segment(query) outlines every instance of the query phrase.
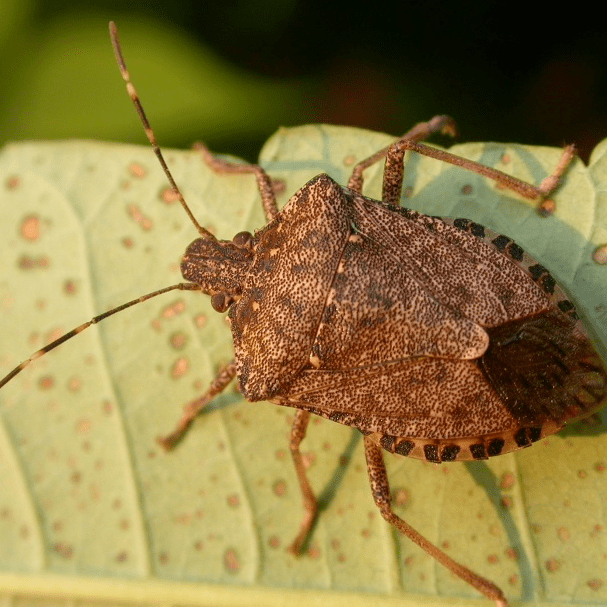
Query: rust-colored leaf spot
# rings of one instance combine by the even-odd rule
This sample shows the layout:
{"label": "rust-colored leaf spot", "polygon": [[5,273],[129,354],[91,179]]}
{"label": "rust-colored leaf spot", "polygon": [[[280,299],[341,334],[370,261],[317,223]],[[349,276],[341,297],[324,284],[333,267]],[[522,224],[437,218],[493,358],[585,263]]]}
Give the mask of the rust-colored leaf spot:
{"label": "rust-colored leaf spot", "polygon": [[5,184],[6,189],[10,190],[16,188],[20,185],[20,181],[18,177],[16,176],[11,176],[6,179]]}
{"label": "rust-colored leaf spot", "polygon": [[73,377],[68,380],[68,382],[67,386],[69,391],[74,392],[78,392],[81,387],[81,383],[79,379]]}
{"label": "rust-colored leaf spot", "polygon": [[38,385],[39,389],[43,390],[47,390],[53,387],[54,383],[54,378],[51,376],[46,376],[41,377],[38,381]]}
{"label": "rust-colored leaf spot", "polygon": [[591,579],[586,582],[587,585],[591,590],[598,591],[604,584],[603,580],[595,579]]}
{"label": "rust-colored leaf spot", "polygon": [[598,264],[603,265],[607,264],[607,244],[598,247],[594,250],[593,254],[593,258],[594,262]]}
{"label": "rust-colored leaf spot", "polygon": [[516,549],[511,547],[508,547],[504,552],[507,558],[513,560],[518,560],[518,553]]}
{"label": "rust-colored leaf spot", "polygon": [[178,300],[164,307],[161,312],[161,316],[166,319],[173,318],[179,314],[183,313],[185,309],[185,304],[182,300]]}
{"label": "rust-colored leaf spot", "polygon": [[268,538],[268,546],[273,549],[277,549],[280,548],[281,544],[279,537],[275,535],[273,535]]}
{"label": "rust-colored leaf spot", "polygon": [[507,472],[502,475],[500,482],[500,487],[502,490],[506,490],[510,489],[514,486],[515,482],[515,477],[512,473]]}
{"label": "rust-colored leaf spot", "polygon": [[91,428],[91,423],[90,419],[86,418],[80,418],[80,419],[76,421],[76,429],[77,433],[82,434],[86,434],[90,432]]}
{"label": "rust-colored leaf spot", "polygon": [[238,552],[233,548],[228,548],[224,554],[224,566],[226,570],[230,573],[234,574],[238,572],[241,568],[241,564],[239,558]]}
{"label": "rust-colored leaf spot", "polygon": [[58,542],[53,545],[53,550],[57,553],[63,558],[68,559],[73,556],[73,547],[70,545],[62,542]]}
{"label": "rust-colored leaf spot", "polygon": [[127,210],[130,217],[145,231],[151,230],[153,224],[151,220],[143,215],[139,208],[135,205],[130,205]]}
{"label": "rust-colored leaf spot", "polygon": [[561,563],[556,559],[552,558],[545,561],[545,567],[548,572],[554,572],[558,570],[561,566]]}
{"label": "rust-colored leaf spot", "polygon": [[128,171],[132,176],[137,178],[141,178],[145,177],[147,173],[144,167],[143,167],[137,163],[131,163],[128,167]]}
{"label": "rust-colored leaf spot", "polygon": [[65,294],[70,295],[74,295],[76,292],[77,286],[76,288],[76,283],[72,280],[66,280],[63,285],[63,290]]}
{"label": "rust-colored leaf spot", "polygon": [[47,256],[43,256],[35,257],[28,255],[22,255],[17,262],[19,269],[23,270],[44,269],[48,268],[50,264],[49,260]]}
{"label": "rust-colored leaf spot", "polygon": [[409,494],[407,490],[401,487],[394,489],[392,497],[393,503],[398,506],[405,506],[409,499]]}
{"label": "rust-colored leaf spot", "polygon": [[159,199],[166,204],[172,204],[178,201],[179,199],[178,195],[169,187],[164,187],[160,192]]}
{"label": "rust-colored leaf spot", "polygon": [[179,378],[185,375],[189,368],[189,364],[187,359],[183,357],[180,357],[173,363],[170,374],[173,379]]}
{"label": "rust-colored leaf spot", "polygon": [[273,484],[272,488],[273,492],[276,496],[281,497],[286,493],[286,484],[284,480],[278,480]]}
{"label": "rust-colored leaf spot", "polygon": [[570,539],[571,535],[569,531],[566,527],[559,527],[557,530],[557,534],[558,536],[562,541],[566,541]]}
{"label": "rust-colored leaf spot", "polygon": [[27,215],[22,221],[20,229],[20,233],[23,238],[30,241],[33,241],[38,239],[40,235],[40,222],[38,216],[34,215]]}
{"label": "rust-colored leaf spot", "polygon": [[173,349],[179,350],[185,347],[187,340],[187,335],[182,332],[174,332],[170,337],[170,344]]}

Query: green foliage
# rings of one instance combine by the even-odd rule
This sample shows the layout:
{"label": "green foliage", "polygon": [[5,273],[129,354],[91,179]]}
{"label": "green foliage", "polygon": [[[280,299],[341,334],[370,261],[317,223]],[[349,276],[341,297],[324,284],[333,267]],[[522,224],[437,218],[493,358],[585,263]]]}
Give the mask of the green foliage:
{"label": "green foliage", "polygon": [[[476,594],[384,524],[371,501],[359,436],[350,429],[319,420],[311,424],[303,449],[309,459],[311,482],[326,507],[314,531],[308,554],[297,560],[284,552],[301,518],[300,497],[287,446],[292,411],[264,403],[249,404],[228,390],[196,424],[175,453],[163,454],[153,439],[171,429],[183,404],[201,394],[221,364],[232,358],[229,328],[205,298],[195,293],[174,293],[133,308],[85,332],[33,364],[0,392],[0,597],[38,596],[31,605],[85,598],[86,604],[224,604],[271,605],[308,604],[469,605]],[[39,347],[92,316],[143,293],[180,281],[178,258],[196,234],[176,202],[166,202],[167,184],[149,148],[78,141],[9,144],[0,155],[0,376]],[[578,424],[528,450],[469,465],[435,465],[386,455],[392,487],[401,516],[455,558],[499,584],[510,598],[541,605],[607,601],[605,573],[606,435],[602,425]],[[551,270],[580,306],[603,354],[607,351],[607,269],[592,263],[591,250],[605,240],[605,144],[596,149],[589,169],[576,161],[556,197],[557,214],[541,220],[531,207],[476,176],[425,158],[409,158],[405,184],[412,193],[402,204],[432,214],[469,217],[510,236]],[[354,162],[390,142],[386,135],[336,127],[311,126],[279,131],[262,149],[261,164],[285,186],[279,204],[310,178],[324,170],[344,184]],[[199,221],[223,239],[264,225],[255,184],[250,176],[215,176],[194,152],[167,151],[168,163]],[[560,150],[472,143],[452,150],[536,183],[552,171]],[[381,165],[366,174],[365,194],[380,197]]]}

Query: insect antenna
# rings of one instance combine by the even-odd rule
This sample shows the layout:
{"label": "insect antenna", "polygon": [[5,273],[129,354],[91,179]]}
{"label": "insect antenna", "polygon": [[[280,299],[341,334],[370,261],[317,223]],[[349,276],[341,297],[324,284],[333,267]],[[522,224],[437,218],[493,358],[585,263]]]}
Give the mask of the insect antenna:
{"label": "insect antenna", "polygon": [[62,336],[33,353],[29,358],[18,365],[10,373],[0,380],[0,389],[30,364],[30,363],[44,355],[83,331],[89,327],[109,317],[130,307],[170,291],[175,290],[199,290],[200,288],[196,283],[179,283],[149,293],[111,309],[74,328]]}
{"label": "insect antenna", "polygon": [[187,214],[192,223],[203,238],[211,240],[217,239],[206,229],[199,224],[191,211],[179,189],[168,167],[160,149],[157,143],[152,129],[143,108],[134,86],[131,81],[120,47],[117,30],[113,21],[110,21],[109,26],[110,37],[114,52],[122,77],[126,84],[127,92],[131,100],[134,105],[147,137],[161,165],[174,193]]}

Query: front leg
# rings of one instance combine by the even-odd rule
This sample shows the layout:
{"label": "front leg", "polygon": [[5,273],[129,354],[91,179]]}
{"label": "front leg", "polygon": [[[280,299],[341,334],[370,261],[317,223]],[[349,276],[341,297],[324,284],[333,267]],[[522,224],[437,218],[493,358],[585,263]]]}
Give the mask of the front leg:
{"label": "front leg", "polygon": [[175,428],[171,433],[163,437],[158,437],[157,441],[165,450],[169,450],[173,448],[181,441],[191,425],[196,416],[201,412],[203,408],[225,389],[236,375],[236,362],[233,360],[220,370],[205,393],[196,399],[186,404],[183,408],[182,416]]}

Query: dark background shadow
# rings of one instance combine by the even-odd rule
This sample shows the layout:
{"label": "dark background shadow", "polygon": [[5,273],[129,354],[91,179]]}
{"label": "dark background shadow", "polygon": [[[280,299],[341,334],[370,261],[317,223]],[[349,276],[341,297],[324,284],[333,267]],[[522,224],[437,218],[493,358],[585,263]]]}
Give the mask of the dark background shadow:
{"label": "dark background shadow", "polygon": [[[607,85],[603,22],[579,7],[568,6],[565,14],[552,6],[540,14],[535,5],[491,2],[451,3],[412,2],[352,4],[295,0],[241,0],[237,2],[163,2],[156,0],[126,5],[108,1],[84,2],[6,0],[0,35],[0,77],[3,83],[0,125],[0,141],[36,138],[80,137],[145,142],[124,98],[118,99],[117,91],[122,85],[118,72],[109,66],[113,60],[107,37],[107,20],[116,20],[133,78],[150,109],[152,123],[161,136],[161,145],[183,148],[202,138],[214,148],[254,160],[262,143],[278,126],[322,122],[357,126],[399,134],[414,123],[442,112],[456,117],[464,140],[493,140],[556,146],[575,141],[583,159],[607,132]],[[244,83],[242,95],[232,89],[215,114],[230,114],[213,128],[209,116],[183,110],[171,96],[202,109],[208,101],[190,87],[162,90],[167,69],[147,48],[146,43],[160,51],[173,44],[166,59],[194,75],[202,88],[206,77],[179,56],[182,48],[209,53]],[[209,90],[222,85],[222,71],[208,76]],[[271,84],[271,92],[250,91],[250,83]]]}

